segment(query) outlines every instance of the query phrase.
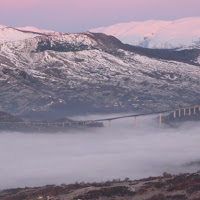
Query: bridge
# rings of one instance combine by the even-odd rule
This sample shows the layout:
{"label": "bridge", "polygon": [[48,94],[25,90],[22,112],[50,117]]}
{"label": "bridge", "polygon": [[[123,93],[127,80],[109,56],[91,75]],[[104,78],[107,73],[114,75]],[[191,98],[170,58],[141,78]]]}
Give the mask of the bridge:
{"label": "bridge", "polygon": [[111,123],[114,119],[115,120],[126,118],[134,118],[135,123],[134,124],[136,129],[138,125],[137,126],[138,117],[145,116],[158,115],[158,121],[161,126],[163,122],[163,116],[164,114],[168,114],[167,116],[169,119],[172,115],[173,120],[176,121],[176,119],[183,119],[187,117],[187,119],[193,116],[195,116],[199,115],[199,120],[200,118],[200,104],[194,104],[196,105],[191,105],[189,106],[176,109],[172,110],[167,110],[155,112],[146,113],[138,114],[128,115],[116,117],[110,118],[101,119],[93,120],[94,121],[100,121],[98,122],[108,121],[109,123],[109,127],[111,127]]}
{"label": "bridge", "polygon": [[188,119],[199,116],[199,120],[200,118],[200,104],[194,104],[196,105],[192,105],[172,110],[167,110],[155,112],[151,112],[138,114],[135,114],[120,116],[108,118],[97,119],[93,120],[77,121],[63,121],[61,123],[58,119],[58,121],[50,122],[42,121],[44,122],[38,121],[37,122],[31,121],[10,122],[0,122],[0,128],[2,124],[3,125],[7,125],[11,126],[16,125],[21,125],[25,127],[35,126],[38,127],[66,127],[89,126],[94,126],[98,127],[98,125],[101,126],[100,123],[108,121],[108,126],[111,127],[111,122],[117,120],[127,118],[134,118],[134,127],[137,128],[138,126],[138,118],[144,116],[158,115],[158,122],[161,126],[163,122],[167,120],[165,119],[173,119],[173,121],[176,121],[180,119]]}

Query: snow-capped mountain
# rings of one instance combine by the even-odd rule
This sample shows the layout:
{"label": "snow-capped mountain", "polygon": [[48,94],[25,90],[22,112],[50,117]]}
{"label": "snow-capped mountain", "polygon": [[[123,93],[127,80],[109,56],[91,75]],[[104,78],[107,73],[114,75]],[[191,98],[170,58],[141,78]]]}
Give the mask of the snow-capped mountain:
{"label": "snow-capped mountain", "polygon": [[0,29],[2,29],[6,27],[7,26],[0,25]]}
{"label": "snow-capped mountain", "polygon": [[0,43],[4,42],[13,41],[22,40],[30,38],[32,38],[43,35],[58,35],[59,33],[52,31],[44,30],[40,30],[34,27],[18,27],[12,28],[14,27],[8,27],[0,25]]}
{"label": "snow-capped mountain", "polygon": [[108,35],[112,35],[118,38],[124,43],[147,48],[157,48],[168,49],[188,47],[200,45],[200,17],[195,17],[191,18],[185,18],[173,21],[162,21],[152,20],[141,22],[134,22],[117,24],[112,26],[93,29],[89,30],[92,32],[98,33],[103,33]]}
{"label": "snow-capped mountain", "polygon": [[27,26],[25,27],[16,27],[17,30],[25,31],[29,32],[38,33],[49,35],[55,35],[60,33],[50,30],[41,30],[35,27]]}
{"label": "snow-capped mountain", "polygon": [[181,105],[194,104],[200,97],[200,89],[199,85],[200,79],[200,50],[196,49],[178,51],[166,50],[157,50],[145,49],[124,44],[114,37],[101,34],[87,32],[80,34],[62,34],[49,36],[45,35],[35,37],[21,40],[0,43],[0,106],[2,110],[15,114],[24,114],[32,112],[51,112],[65,115],[75,113],[111,112],[116,111],[122,112],[160,110],[167,109]]}

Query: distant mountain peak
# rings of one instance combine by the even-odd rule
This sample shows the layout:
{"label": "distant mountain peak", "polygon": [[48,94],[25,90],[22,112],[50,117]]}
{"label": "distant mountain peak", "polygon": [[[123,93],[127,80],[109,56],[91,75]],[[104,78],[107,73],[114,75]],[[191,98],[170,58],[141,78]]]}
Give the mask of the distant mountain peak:
{"label": "distant mountain peak", "polygon": [[7,26],[0,25],[0,29],[2,29],[6,27]]}
{"label": "distant mountain peak", "polygon": [[23,27],[9,27],[2,25],[0,25],[0,43],[4,42],[13,41],[22,40],[30,38],[33,38],[37,36],[44,35],[58,35],[59,33],[54,31],[48,30],[41,30],[37,28],[29,26]]}
{"label": "distant mountain peak", "polygon": [[149,21],[138,22],[132,21],[134,22],[116,24],[108,27],[102,27],[89,30],[96,33],[99,32],[109,35],[113,35],[119,39],[124,43],[147,48],[159,48],[166,49],[181,48],[194,46],[198,46],[200,43],[200,17],[192,17],[188,18],[185,18],[172,21],[148,20]]}
{"label": "distant mountain peak", "polygon": [[25,26],[27,27],[16,27],[16,29],[23,31],[32,32],[45,34],[49,34],[51,35],[54,34],[52,35],[57,34],[59,33],[51,30],[42,30],[35,27],[29,26]]}

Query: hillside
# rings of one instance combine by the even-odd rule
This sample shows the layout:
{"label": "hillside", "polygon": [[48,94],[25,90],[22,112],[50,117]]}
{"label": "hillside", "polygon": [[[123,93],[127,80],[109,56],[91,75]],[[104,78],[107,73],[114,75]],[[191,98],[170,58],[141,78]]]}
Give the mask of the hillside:
{"label": "hillside", "polygon": [[88,33],[74,34],[44,35],[22,40],[3,42],[0,46],[0,105],[3,110],[17,115],[26,116],[34,115],[48,117],[50,112],[54,118],[74,114],[98,113],[150,111],[169,109],[196,103],[200,98],[200,89],[199,85],[200,75],[199,61],[200,53],[199,49],[192,49],[176,51],[172,50],[153,50],[125,45],[113,36],[109,36],[102,34]]}
{"label": "hillside", "polygon": [[0,111],[0,123],[9,122],[23,122],[23,120],[18,117],[12,115],[8,113]]}

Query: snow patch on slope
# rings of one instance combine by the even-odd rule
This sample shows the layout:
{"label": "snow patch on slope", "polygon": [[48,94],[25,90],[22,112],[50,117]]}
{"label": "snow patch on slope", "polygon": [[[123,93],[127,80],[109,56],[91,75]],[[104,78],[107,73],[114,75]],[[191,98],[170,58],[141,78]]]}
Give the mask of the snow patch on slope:
{"label": "snow patch on slope", "polygon": [[89,47],[86,49],[91,49],[92,47],[97,45],[97,42],[86,35],[82,34],[59,34],[61,35],[47,36],[49,37],[43,36],[37,37],[26,39],[25,39],[22,41],[18,40],[5,43],[2,43],[0,46],[0,51],[6,52],[8,53],[13,51],[13,49],[21,53],[26,52],[34,52],[37,50],[39,42],[40,43],[45,43],[43,44],[50,43],[50,44],[51,47],[57,44],[57,43],[61,44],[66,47],[71,45],[72,46],[75,48],[81,46],[85,46]]}
{"label": "snow patch on slope", "polygon": [[152,20],[141,22],[134,22],[117,24],[112,26],[99,28],[89,30],[92,32],[101,32],[108,35],[112,35],[116,37],[125,43],[138,46],[149,48],[178,48],[191,46],[195,46],[200,44],[200,17],[196,17],[192,18],[186,18],[173,21],[162,21]]}

